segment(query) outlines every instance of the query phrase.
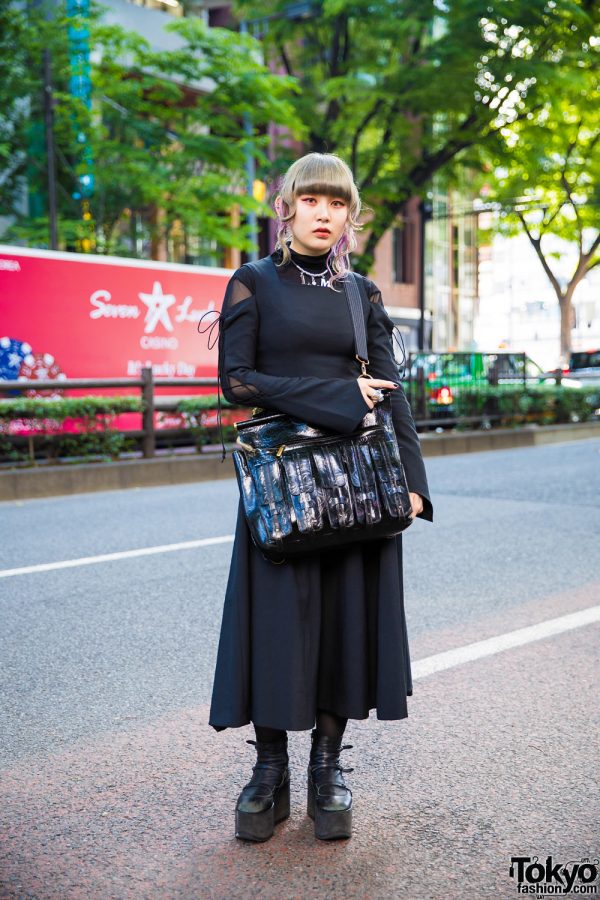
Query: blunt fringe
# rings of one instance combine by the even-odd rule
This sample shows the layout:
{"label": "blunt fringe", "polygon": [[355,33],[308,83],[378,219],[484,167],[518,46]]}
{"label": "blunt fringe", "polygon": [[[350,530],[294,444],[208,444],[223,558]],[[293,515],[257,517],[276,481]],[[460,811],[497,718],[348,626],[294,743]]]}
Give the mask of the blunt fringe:
{"label": "blunt fringe", "polygon": [[311,152],[301,157],[292,164],[282,178],[278,192],[281,198],[281,211],[277,215],[277,233],[276,248],[282,251],[281,267],[290,263],[291,255],[286,240],[292,237],[289,224],[295,216],[297,198],[304,194],[321,194],[338,197],[348,202],[348,218],[343,234],[331,248],[327,261],[327,267],[331,275],[330,284],[344,277],[351,269],[349,255],[357,246],[356,233],[364,227],[358,220],[361,210],[361,200],[351,171],[347,164],[335,154]]}

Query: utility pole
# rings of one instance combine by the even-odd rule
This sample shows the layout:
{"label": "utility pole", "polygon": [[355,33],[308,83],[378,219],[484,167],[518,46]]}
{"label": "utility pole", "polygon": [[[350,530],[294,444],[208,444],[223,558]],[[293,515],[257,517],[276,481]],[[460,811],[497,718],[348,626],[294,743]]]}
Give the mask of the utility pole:
{"label": "utility pole", "polygon": [[[253,197],[254,185],[256,174],[254,151],[251,141],[253,130],[252,117],[248,111],[244,111],[243,116],[243,123],[244,131],[248,139],[245,148],[246,189],[249,197]],[[247,213],[247,221],[250,240],[252,245],[248,255],[250,261],[257,261],[259,256],[258,251],[258,240],[257,219],[256,212],[251,208]],[[248,34],[248,21],[243,19],[239,23],[240,34]]]}
{"label": "utility pole", "polygon": [[[43,102],[46,150],[47,170],[48,205],[49,235],[50,248],[54,250],[58,249],[57,210],[56,163],[54,140],[54,122],[51,54],[49,48],[44,48],[43,55],[42,77],[43,81]],[[41,0],[33,0],[32,6],[37,9],[41,4]],[[50,9],[46,5],[46,18],[49,22],[51,18]]]}

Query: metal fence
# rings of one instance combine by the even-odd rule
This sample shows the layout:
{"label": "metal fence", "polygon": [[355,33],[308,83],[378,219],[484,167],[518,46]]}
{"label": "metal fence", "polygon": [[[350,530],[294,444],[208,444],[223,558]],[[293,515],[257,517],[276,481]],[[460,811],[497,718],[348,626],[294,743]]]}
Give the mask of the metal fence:
{"label": "metal fence", "polygon": [[545,372],[524,353],[467,351],[447,353],[422,351],[409,353],[405,367],[403,383],[418,427],[423,428],[455,427],[458,423],[489,426],[506,417],[512,404],[514,413],[518,413],[520,396],[532,387],[561,385],[562,379],[561,370],[551,373]]}
{"label": "metal fence", "polygon": [[[561,385],[561,372],[545,373],[524,354],[507,353],[455,352],[451,353],[413,352],[408,355],[402,383],[410,403],[417,429],[455,428],[457,424],[490,426],[507,415],[506,408],[500,409],[499,397],[503,394],[514,399],[532,385]],[[138,441],[143,457],[150,458],[155,455],[158,443],[191,443],[190,428],[155,428],[155,412],[174,412],[182,400],[192,398],[189,389],[193,387],[217,388],[217,379],[212,377],[188,378],[155,378],[150,367],[144,367],[139,378],[117,378],[16,381],[0,382],[0,394],[64,390],[88,393],[117,389],[140,393],[142,401],[142,429],[126,433]],[[172,395],[156,394],[157,388],[184,389],[183,393]],[[17,436],[15,444],[28,440]]]}
{"label": "metal fence", "polygon": [[[181,400],[190,398],[189,387],[217,387],[217,379],[212,377],[186,378],[155,378],[150,367],[143,367],[139,378],[64,379],[60,381],[52,380],[24,380],[0,382],[0,394],[18,393],[65,390],[90,393],[112,389],[121,389],[132,393],[139,392],[142,400],[142,430],[132,430],[127,434],[140,441],[142,454],[146,459],[155,456],[158,434],[164,440],[189,435],[189,429],[181,428],[166,428],[158,430],[155,426],[155,412],[168,412],[176,410]],[[186,388],[185,393],[174,395],[156,395],[156,388]],[[32,438],[35,444],[36,434]]]}

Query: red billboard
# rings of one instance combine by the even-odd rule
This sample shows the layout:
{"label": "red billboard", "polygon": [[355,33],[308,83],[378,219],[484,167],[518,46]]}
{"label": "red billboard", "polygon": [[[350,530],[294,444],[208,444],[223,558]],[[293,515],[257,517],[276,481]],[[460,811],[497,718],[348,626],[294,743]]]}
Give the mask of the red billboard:
{"label": "red billboard", "polygon": [[[0,378],[16,378],[23,364],[29,377],[44,365],[50,369],[43,377],[115,377],[138,377],[142,366],[151,365],[156,377],[195,377],[216,374],[216,351],[208,351],[206,335],[198,335],[197,327],[200,316],[211,311],[218,315],[231,270],[17,248],[0,245]],[[203,325],[213,318],[206,314]]]}
{"label": "red billboard", "polygon": [[230,271],[225,269],[151,262],[119,258],[27,249],[0,245],[0,380],[57,379],[57,387],[63,378],[139,377],[142,366],[151,366],[156,377],[184,377],[216,376],[217,348],[207,349],[207,333],[199,334],[197,328],[201,316],[203,329],[218,317]]}

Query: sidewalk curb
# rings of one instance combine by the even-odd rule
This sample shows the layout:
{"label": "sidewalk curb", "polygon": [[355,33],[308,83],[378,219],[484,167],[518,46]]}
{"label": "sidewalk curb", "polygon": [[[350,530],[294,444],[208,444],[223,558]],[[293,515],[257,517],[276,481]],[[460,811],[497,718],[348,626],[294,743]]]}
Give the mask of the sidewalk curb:
{"label": "sidewalk curb", "polygon": [[[214,456],[203,455],[132,460],[118,462],[52,466],[28,469],[16,469],[0,472],[0,501],[12,501],[81,493],[235,478],[232,459],[229,452],[224,462],[216,452]],[[561,425],[529,426],[520,429],[484,432],[478,431],[445,434],[425,433],[419,435],[423,456],[430,457],[472,452],[535,446],[569,440],[578,440],[600,437],[600,422]]]}
{"label": "sidewalk curb", "polygon": [[516,429],[505,429],[494,431],[484,431],[454,432],[442,435],[430,433],[419,434],[423,457],[493,450],[535,446],[571,440],[579,440],[600,437],[600,422],[591,422],[541,426],[532,425]]}

